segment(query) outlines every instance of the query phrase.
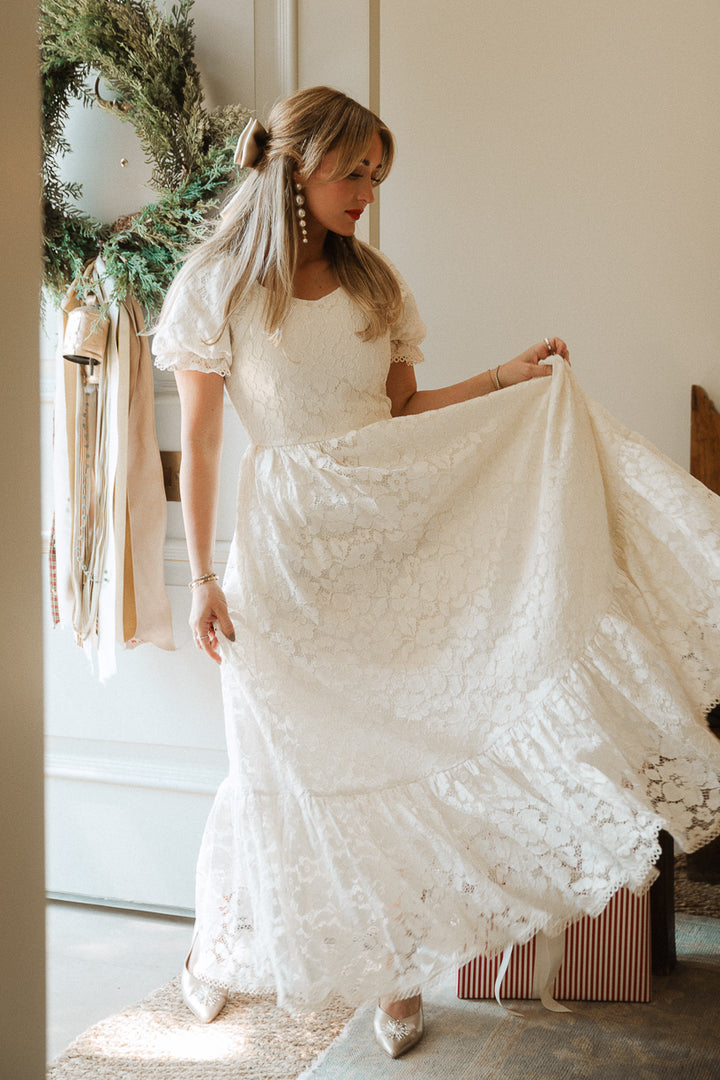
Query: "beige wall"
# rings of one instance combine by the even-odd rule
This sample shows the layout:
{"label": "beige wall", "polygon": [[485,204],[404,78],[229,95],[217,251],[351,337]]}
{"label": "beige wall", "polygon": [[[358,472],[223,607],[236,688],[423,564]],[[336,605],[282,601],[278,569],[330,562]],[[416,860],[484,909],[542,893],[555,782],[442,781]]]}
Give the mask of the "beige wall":
{"label": "beige wall", "polygon": [[44,1074],[44,914],[42,828],[42,666],[41,662],[40,569],[37,304],[40,266],[39,201],[38,95],[36,82],[35,5],[21,0],[10,0],[4,5],[0,71],[0,105],[4,145],[3,190],[0,214],[3,257],[0,267],[3,338],[3,380],[0,398],[0,458],[4,511],[0,519],[2,616],[0,620],[0,703],[2,751],[0,755],[0,862],[2,885],[0,892],[0,1074],[14,1080],[39,1080]]}
{"label": "beige wall", "polygon": [[549,333],[563,334],[572,346],[574,368],[582,386],[627,425],[643,433],[682,465],[688,465],[690,385],[699,382],[720,406],[720,306],[716,300],[720,270],[720,142],[717,119],[720,96],[720,7],[715,0],[558,0],[444,0],[361,0],[354,4],[299,0],[299,84],[329,82],[377,108],[398,137],[398,162],[380,197],[380,244],[413,286],[429,329],[423,385],[441,385],[504,360]]}
{"label": "beige wall", "polygon": [[720,406],[720,304],[720,134],[718,130],[720,10],[717,0],[546,0],[542,4],[521,0],[380,0],[380,109],[400,140],[397,166],[382,192],[381,244],[413,284],[429,328],[426,384],[459,378],[509,357],[549,333],[563,333],[571,345],[575,370],[585,389],[686,467],[688,460],[690,385],[700,382]]}

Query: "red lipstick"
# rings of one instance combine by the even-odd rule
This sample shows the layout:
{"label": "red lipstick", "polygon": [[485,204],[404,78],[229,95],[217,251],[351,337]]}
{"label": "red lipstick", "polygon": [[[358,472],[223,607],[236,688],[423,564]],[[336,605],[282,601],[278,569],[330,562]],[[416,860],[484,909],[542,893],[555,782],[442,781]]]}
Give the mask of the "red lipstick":
{"label": "red lipstick", "polygon": [[349,216],[350,216],[356,221],[359,219],[362,213],[362,210],[348,210],[347,212]]}

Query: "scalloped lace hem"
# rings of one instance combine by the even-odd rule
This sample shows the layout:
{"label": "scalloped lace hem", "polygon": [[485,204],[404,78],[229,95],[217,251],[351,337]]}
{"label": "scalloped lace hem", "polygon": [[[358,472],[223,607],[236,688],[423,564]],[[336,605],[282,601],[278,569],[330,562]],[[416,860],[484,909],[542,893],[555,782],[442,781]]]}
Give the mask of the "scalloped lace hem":
{"label": "scalloped lace hem", "polygon": [[196,370],[205,373],[212,373],[227,377],[231,370],[231,365],[227,360],[219,359],[205,358],[192,354],[185,355],[165,355],[155,356],[154,363],[159,370],[176,371]]}
{"label": "scalloped lace hem", "polygon": [[393,341],[392,344],[391,363],[397,363],[402,362],[414,366],[423,362],[425,359],[423,352],[418,346],[412,345],[405,342]]}

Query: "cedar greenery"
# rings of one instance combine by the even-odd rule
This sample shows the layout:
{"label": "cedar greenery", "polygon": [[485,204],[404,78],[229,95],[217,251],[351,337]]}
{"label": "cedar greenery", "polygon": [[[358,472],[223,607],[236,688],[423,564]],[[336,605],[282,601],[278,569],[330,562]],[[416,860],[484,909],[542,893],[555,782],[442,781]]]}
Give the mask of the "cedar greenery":
{"label": "cedar greenery", "polygon": [[[88,260],[101,255],[114,286],[117,300],[132,293],[149,312],[156,312],[188,246],[205,235],[208,218],[228,185],[239,177],[233,162],[234,146],[249,114],[243,106],[229,106],[208,113],[203,106],[199,75],[194,59],[195,42],[190,12],[194,0],[179,0],[165,13],[151,0],[42,0],[40,12],[43,113],[42,121],[45,258],[45,284],[55,297],[62,296]],[[87,86],[90,73],[101,76],[111,87],[115,101],[103,104],[123,120],[132,123],[152,171],[151,183],[159,199],[108,227],[79,212],[74,204],[81,191],[80,185],[61,182],[57,161],[71,149],[62,134],[71,98],[92,106],[97,100]]]}

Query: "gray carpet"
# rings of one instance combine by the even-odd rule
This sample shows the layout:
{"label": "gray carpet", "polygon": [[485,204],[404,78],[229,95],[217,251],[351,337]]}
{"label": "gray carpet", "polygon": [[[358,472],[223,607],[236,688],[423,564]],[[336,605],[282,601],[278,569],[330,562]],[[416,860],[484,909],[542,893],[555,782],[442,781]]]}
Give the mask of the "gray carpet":
{"label": "gray carpet", "polygon": [[302,1075],[309,1080],[382,1080],[402,1073],[402,1080],[717,1080],[720,1075],[720,921],[696,916],[677,916],[678,965],[673,975],[654,978],[654,1001],[650,1004],[570,1003],[571,1014],[550,1014],[535,1002],[512,1003],[522,1017],[502,1012],[495,1003],[458,1001],[453,984],[437,985],[426,993],[427,1034],[418,1047],[394,1064],[375,1045],[371,1031],[371,1008],[360,1009],[342,1035],[320,1061]]}

